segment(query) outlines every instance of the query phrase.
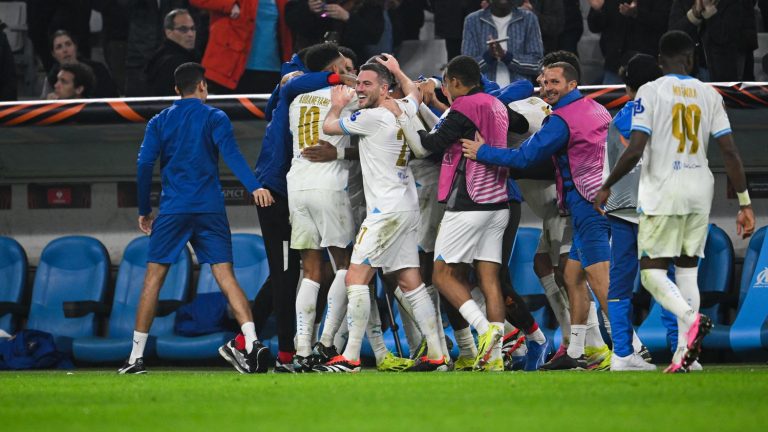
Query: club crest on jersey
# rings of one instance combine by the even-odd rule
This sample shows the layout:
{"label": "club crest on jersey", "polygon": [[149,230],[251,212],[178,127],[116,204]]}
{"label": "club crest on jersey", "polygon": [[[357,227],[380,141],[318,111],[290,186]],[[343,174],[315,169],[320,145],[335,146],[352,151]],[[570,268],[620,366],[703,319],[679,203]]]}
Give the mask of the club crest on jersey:
{"label": "club crest on jersey", "polygon": [[359,114],[360,114],[360,111],[355,111],[350,117],[350,121],[354,122]]}
{"label": "club crest on jersey", "polygon": [[633,110],[633,116],[638,115],[644,112],[645,110],[644,106],[642,104],[642,99],[640,98],[635,101],[635,104]]}

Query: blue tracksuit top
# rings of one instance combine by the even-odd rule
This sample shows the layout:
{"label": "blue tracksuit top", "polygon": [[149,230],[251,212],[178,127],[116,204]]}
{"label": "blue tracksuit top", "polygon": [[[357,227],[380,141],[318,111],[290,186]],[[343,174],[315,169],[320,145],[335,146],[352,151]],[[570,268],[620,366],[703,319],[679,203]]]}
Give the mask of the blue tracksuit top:
{"label": "blue tracksuit top", "polygon": [[250,193],[261,187],[241,153],[234,138],[232,125],[226,114],[219,109],[206,105],[199,98],[185,98],[175,102],[150,120],[147,125],[143,142],[139,151],[137,165],[138,203],[140,215],[147,215],[151,212],[150,193],[154,163],[160,157],[162,190],[159,214],[202,213],[220,213],[226,211],[219,177],[218,162],[220,153],[228,166]]}

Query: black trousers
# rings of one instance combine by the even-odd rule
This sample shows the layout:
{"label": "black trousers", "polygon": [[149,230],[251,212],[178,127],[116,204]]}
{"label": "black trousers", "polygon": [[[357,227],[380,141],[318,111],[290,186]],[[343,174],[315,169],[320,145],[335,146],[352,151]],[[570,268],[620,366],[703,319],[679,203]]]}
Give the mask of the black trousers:
{"label": "black trousers", "polygon": [[296,295],[300,271],[300,256],[298,251],[289,248],[291,231],[287,198],[281,196],[272,192],[275,203],[268,207],[257,207],[257,210],[270,271],[270,282],[272,287],[273,311],[276,319],[279,351],[290,352],[295,351],[294,341],[296,317],[295,312]]}
{"label": "black trousers", "polygon": [[502,293],[505,298],[505,317],[511,324],[527,333],[530,328],[534,325],[535,321],[528,308],[525,302],[514,289],[512,285],[508,265],[511,255],[514,242],[519,225],[521,216],[521,204],[518,202],[509,202],[509,221],[503,237],[502,250],[502,261],[500,278]]}

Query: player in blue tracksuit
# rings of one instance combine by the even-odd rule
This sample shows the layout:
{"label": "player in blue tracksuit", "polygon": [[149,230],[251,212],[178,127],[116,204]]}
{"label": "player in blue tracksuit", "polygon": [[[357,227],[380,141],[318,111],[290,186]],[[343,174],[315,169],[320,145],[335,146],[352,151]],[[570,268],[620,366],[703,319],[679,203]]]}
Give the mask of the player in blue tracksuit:
{"label": "player in blue tracksuit", "polygon": [[[627,175],[614,185],[614,192],[605,207],[611,229],[611,247],[610,280],[608,295],[608,315],[611,323],[614,354],[611,363],[611,371],[630,371],[655,370],[655,366],[647,363],[640,353],[644,350],[634,332],[632,324],[632,301],[633,289],[639,266],[637,250],[638,217],[636,212],[640,174],[642,161]],[[608,166],[612,168],[628,145],[635,102],[631,99],[616,115],[609,126],[606,159]],[[625,83],[628,96],[633,99],[639,87],[662,76],[661,70],[652,56],[642,54],[638,54],[619,72]]]}
{"label": "player in blue tracksuit", "polygon": [[[138,156],[137,169],[139,228],[150,236],[147,269],[141,298],[137,312],[132,351],[128,360],[118,373],[123,374],[145,373],[143,354],[156,309],[159,292],[169,268],[190,241],[200,262],[210,264],[213,275],[227,298],[245,337],[245,346],[237,347],[234,339],[218,349],[220,354],[242,373],[267,372],[268,350],[258,341],[249,304],[233,273],[231,238],[218,171],[219,154],[260,205],[271,204],[269,194],[252,174],[235,141],[232,126],[225,113],[204,103],[208,95],[203,66],[196,63],[185,63],[177,68],[174,74],[177,93],[182,97],[149,121]],[[160,158],[162,191],[157,219],[151,213],[150,194],[154,163]]]}

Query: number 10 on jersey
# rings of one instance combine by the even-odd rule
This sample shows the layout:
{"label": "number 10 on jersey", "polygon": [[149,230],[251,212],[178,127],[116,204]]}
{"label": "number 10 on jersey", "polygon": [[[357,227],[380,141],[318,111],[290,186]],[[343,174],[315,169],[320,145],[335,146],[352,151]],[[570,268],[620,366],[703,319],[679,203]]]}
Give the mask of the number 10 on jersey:
{"label": "number 10 on jersey", "polygon": [[690,155],[697,153],[699,146],[698,134],[701,120],[701,110],[699,106],[695,104],[686,105],[678,103],[673,106],[672,113],[672,136],[679,141],[677,153],[682,153],[685,151],[687,140],[691,141]]}
{"label": "number 10 on jersey", "polygon": [[298,136],[299,148],[300,150],[306,147],[312,146],[317,144],[319,140],[319,134],[320,112],[319,107],[315,106],[302,106],[300,109],[300,117],[298,127]]}

